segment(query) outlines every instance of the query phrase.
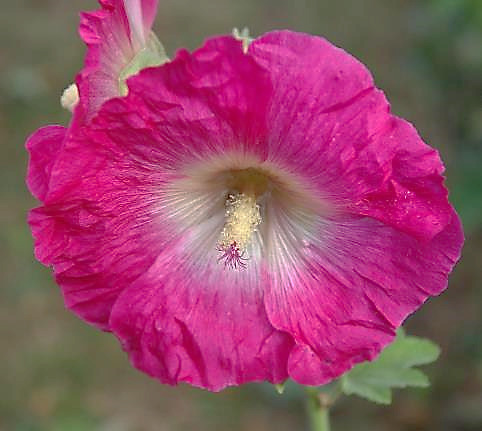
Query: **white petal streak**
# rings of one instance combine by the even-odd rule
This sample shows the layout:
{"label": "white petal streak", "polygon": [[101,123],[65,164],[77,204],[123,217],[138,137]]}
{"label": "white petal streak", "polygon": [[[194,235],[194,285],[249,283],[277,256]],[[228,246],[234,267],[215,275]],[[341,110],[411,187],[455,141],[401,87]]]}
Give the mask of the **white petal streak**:
{"label": "white petal streak", "polygon": [[278,286],[280,290],[279,294],[286,294],[282,290],[288,288],[296,288],[304,278],[303,274],[309,267],[310,248],[315,244],[318,248],[323,239],[320,235],[322,229],[321,216],[310,209],[303,208],[302,204],[294,205],[287,204],[282,201],[283,197],[279,196],[272,200],[268,206],[267,224],[264,226],[266,242],[266,258],[270,273],[277,281],[274,285]]}
{"label": "white petal streak", "polygon": [[129,24],[131,35],[132,42],[139,45],[138,49],[146,44],[146,36],[144,30],[144,25],[143,21],[141,0],[124,0],[124,4]]}

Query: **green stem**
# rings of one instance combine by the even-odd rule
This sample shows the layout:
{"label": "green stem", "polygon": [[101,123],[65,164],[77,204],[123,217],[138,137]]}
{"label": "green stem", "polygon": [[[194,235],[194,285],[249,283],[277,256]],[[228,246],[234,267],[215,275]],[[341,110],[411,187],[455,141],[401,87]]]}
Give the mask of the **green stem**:
{"label": "green stem", "polygon": [[329,408],[329,403],[324,402],[323,395],[317,389],[313,388],[306,388],[307,398],[307,408],[310,421],[311,431],[330,431]]}

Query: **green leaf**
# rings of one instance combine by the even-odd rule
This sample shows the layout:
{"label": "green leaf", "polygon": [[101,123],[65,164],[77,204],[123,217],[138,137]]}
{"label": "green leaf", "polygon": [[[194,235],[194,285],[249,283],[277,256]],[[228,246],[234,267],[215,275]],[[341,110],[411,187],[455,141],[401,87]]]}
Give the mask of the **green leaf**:
{"label": "green leaf", "polygon": [[365,362],[357,365],[350,371],[341,377],[341,385],[343,393],[350,395],[354,394],[374,402],[384,404],[390,404],[392,397],[391,392],[392,388],[419,387],[429,387],[429,380],[423,372],[412,367],[432,363],[438,358],[440,351],[439,347],[431,341],[413,336],[407,336],[400,329],[394,342],[384,349],[377,359],[371,362]]}

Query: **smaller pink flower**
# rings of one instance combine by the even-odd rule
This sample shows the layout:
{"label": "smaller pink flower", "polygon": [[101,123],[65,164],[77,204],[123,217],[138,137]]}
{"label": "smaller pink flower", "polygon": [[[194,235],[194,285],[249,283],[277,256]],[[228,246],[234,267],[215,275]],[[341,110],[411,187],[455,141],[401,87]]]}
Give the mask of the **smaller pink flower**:
{"label": "smaller pink flower", "polygon": [[[50,173],[58,153],[68,133],[74,133],[75,128],[91,120],[105,101],[114,97],[127,94],[126,82],[128,78],[147,66],[160,65],[168,60],[164,49],[151,29],[157,9],[157,0],[99,0],[102,9],[82,13],[79,31],[81,37],[87,46],[84,68],[78,73],[75,84],[70,85],[64,92],[61,99],[61,105],[73,112],[73,116],[69,129],[61,126],[47,126],[34,133],[27,141],[27,148],[30,153],[29,169],[31,173],[27,181],[33,195],[43,202],[49,189]],[[48,163],[43,162],[48,158]]]}
{"label": "smaller pink flower", "polygon": [[79,89],[80,101],[77,116],[90,120],[104,102],[113,97],[126,94],[127,88],[124,81],[144,67],[162,64],[167,60],[163,47],[151,30],[157,9],[157,0],[99,0],[102,7],[99,11],[82,13],[79,31],[82,39],[88,47],[84,69],[77,75],[76,82]]}

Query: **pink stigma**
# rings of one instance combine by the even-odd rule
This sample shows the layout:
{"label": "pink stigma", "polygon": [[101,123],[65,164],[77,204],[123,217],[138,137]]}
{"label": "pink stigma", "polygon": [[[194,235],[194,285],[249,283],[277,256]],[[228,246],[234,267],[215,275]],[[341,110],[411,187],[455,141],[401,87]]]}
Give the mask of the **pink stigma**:
{"label": "pink stigma", "polygon": [[224,260],[224,266],[233,269],[239,269],[237,268],[245,269],[248,265],[244,262],[249,259],[243,257],[244,255],[244,251],[240,252],[240,250],[235,240],[228,246],[219,246],[218,250],[223,253],[218,259],[218,262]]}

